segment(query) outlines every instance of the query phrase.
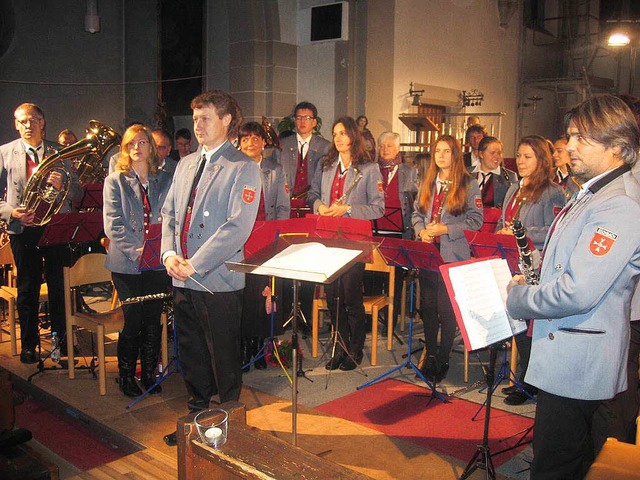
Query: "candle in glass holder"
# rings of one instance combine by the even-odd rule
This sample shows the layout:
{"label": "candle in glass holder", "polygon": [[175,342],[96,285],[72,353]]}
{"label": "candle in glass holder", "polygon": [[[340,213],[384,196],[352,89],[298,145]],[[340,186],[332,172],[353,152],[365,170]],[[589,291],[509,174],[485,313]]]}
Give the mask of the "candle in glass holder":
{"label": "candle in glass holder", "polygon": [[207,442],[214,443],[218,441],[222,435],[223,433],[221,428],[217,427],[209,427],[205,432],[205,437],[207,441]]}

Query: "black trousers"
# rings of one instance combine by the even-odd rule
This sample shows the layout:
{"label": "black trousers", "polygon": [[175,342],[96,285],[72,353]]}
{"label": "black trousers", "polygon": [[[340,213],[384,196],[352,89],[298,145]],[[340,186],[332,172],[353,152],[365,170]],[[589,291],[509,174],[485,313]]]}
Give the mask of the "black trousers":
{"label": "black trousers", "polygon": [[[125,300],[129,298],[167,292],[170,282],[170,278],[164,270],[144,271],[137,275],[117,273],[112,273],[112,279],[120,300]],[[125,322],[121,334],[129,338],[139,337],[143,332],[144,326],[154,324],[159,326],[163,302],[158,300],[123,305],[124,318]]]}
{"label": "black trousers", "polygon": [[10,235],[10,243],[17,270],[17,307],[21,331],[21,337],[22,349],[34,349],[39,343],[38,326],[39,296],[44,272],[48,288],[49,312],[51,324],[51,330],[56,332],[62,339],[66,331],[64,303],[63,267],[71,263],[69,249],[63,245],[38,248],[37,244],[43,233],[45,227],[26,227],[23,233],[18,235]]}
{"label": "black trousers", "polygon": [[214,294],[182,288],[174,288],[174,315],[177,338],[179,359],[183,369],[186,386],[189,394],[188,407],[192,410],[208,409],[212,395],[219,394],[220,402],[235,401],[239,399],[242,383],[240,343],[241,309],[242,290],[227,292],[215,292]]}
{"label": "black trousers", "polygon": [[363,281],[364,263],[357,263],[343,274],[338,280],[325,286],[327,301],[332,323],[335,327],[337,321],[337,330],[348,351],[356,358],[362,356],[366,333],[366,319],[363,301]]}
{"label": "black trousers", "polygon": [[[456,326],[455,315],[441,273],[421,270],[419,275],[420,285],[420,297],[421,301],[420,314],[424,324],[426,349],[429,356],[435,356],[441,364],[449,362],[449,358],[455,336]],[[437,348],[437,338],[440,329],[440,349]]]}
{"label": "black trousers", "polygon": [[607,437],[612,437],[627,443],[635,443],[636,433],[636,419],[640,406],[639,373],[640,339],[640,321],[635,320],[630,323],[631,330],[629,354],[627,364],[627,380],[628,386],[627,390],[616,395],[613,399],[602,402],[599,406],[594,417],[593,431],[594,447],[595,455],[599,452]]}
{"label": "black trousers", "polygon": [[534,456],[531,466],[531,480],[579,480],[585,476],[594,459],[593,443],[591,433],[593,418],[596,410],[601,402],[599,401],[573,399],[554,395],[544,391],[540,390],[538,396],[533,436],[533,450]]}

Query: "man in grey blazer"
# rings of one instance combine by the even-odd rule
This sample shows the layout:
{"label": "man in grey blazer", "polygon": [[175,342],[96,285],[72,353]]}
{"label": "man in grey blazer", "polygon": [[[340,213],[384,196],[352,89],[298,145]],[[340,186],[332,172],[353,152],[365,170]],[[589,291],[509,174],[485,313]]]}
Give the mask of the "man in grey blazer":
{"label": "man in grey blazer", "polygon": [[[227,138],[236,135],[241,120],[238,116],[239,108],[231,96],[221,90],[213,90],[199,95],[192,100],[194,133],[203,150],[184,157],[178,164],[172,184],[163,207],[162,258],[168,273],[173,278],[174,294],[174,309],[179,355],[189,396],[188,405],[191,412],[208,408],[213,396],[218,394],[220,403],[239,399],[241,387],[240,336],[241,296],[245,283],[245,274],[228,270],[225,262],[243,260],[243,246],[250,234],[255,221],[261,194],[260,170],[257,163],[231,145]],[[164,437],[168,445],[176,445],[176,437],[173,433]]]}
{"label": "man in grey blazer", "polygon": [[294,120],[297,133],[284,138],[281,143],[282,149],[274,149],[272,157],[283,166],[285,177],[292,200],[291,205],[292,215],[297,216],[298,209],[306,206],[306,195],[320,159],[328,153],[331,143],[319,135],[314,133],[314,129],[317,125],[317,109],[314,104],[305,101],[297,104],[294,110]]}
{"label": "man in grey blazer", "polygon": [[610,95],[591,98],[571,110],[566,117],[565,124],[569,141],[567,145],[574,174],[583,183],[580,191],[557,217],[546,238],[539,285],[526,285],[522,276],[514,277],[508,288],[507,308],[512,317],[534,319],[532,350],[525,381],[539,388],[533,443],[534,458],[531,467],[531,478],[583,478],[594,458],[591,434],[594,413],[602,401],[609,399],[627,388],[626,362],[629,345],[629,316],[630,304],[640,267],[640,230],[636,227],[640,214],[640,186],[629,171],[637,159],[640,146],[640,130],[630,110],[622,101]]}
{"label": "man in grey blazer", "polygon": [[[39,360],[35,349],[39,344],[38,326],[39,296],[43,270],[43,261],[48,285],[49,311],[51,322],[51,331],[57,333],[64,341],[65,325],[63,279],[64,246],[54,246],[42,248],[37,247],[45,226],[33,226],[34,213],[21,205],[23,192],[29,178],[37,169],[38,163],[52,154],[60,145],[44,140],[46,120],[43,111],[35,104],[25,103],[18,106],[14,114],[15,120],[15,127],[21,138],[0,146],[0,219],[6,222],[13,254],[16,263],[18,292],[17,307],[21,330],[21,349],[20,360],[24,363],[35,363]],[[51,172],[47,181],[59,192],[66,180],[69,184],[69,193],[59,213],[71,212],[73,202],[79,202],[82,198],[83,192],[70,168],[67,168],[71,178],[65,179],[60,171]],[[67,352],[65,347],[61,352]]]}

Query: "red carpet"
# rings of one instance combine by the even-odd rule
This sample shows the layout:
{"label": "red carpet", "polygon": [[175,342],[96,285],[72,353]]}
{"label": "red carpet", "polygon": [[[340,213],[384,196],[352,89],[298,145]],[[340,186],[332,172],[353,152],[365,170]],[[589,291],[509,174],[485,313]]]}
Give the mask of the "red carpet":
{"label": "red carpet", "polygon": [[85,471],[118,459],[130,453],[126,448],[122,448],[89,429],[79,421],[67,416],[47,409],[45,405],[37,400],[30,399],[16,407],[16,426],[30,430],[37,441],[79,469]]}
{"label": "red carpet", "polygon": [[[422,387],[395,380],[385,380],[378,383],[317,407],[318,410],[368,427],[381,432],[388,436],[401,439],[421,446],[429,450],[465,461],[470,461],[482,441],[485,415],[484,409],[473,422],[471,419],[479,408],[478,404],[455,398],[445,404],[435,398],[428,406],[430,391]],[[489,429],[489,447],[492,454],[514,444],[533,423],[532,419],[492,408]],[[493,457],[493,464],[497,467],[519,452],[523,447]],[[508,441],[498,441],[513,435]]]}

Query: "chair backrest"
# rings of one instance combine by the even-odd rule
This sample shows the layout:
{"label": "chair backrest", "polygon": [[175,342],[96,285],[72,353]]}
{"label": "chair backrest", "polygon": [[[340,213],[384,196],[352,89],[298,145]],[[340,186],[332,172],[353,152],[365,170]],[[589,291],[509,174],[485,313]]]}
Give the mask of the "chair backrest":
{"label": "chair backrest", "polygon": [[389,277],[388,290],[387,296],[391,298],[395,296],[394,288],[395,280],[395,267],[388,265],[377,247],[372,252],[372,261],[368,263],[365,263],[365,270],[369,271],[387,273]]}
{"label": "chair backrest", "polygon": [[65,288],[69,287],[71,288],[84,285],[102,283],[111,281],[111,273],[104,265],[106,255],[101,253],[90,253],[79,258],[73,266],[64,268]]}

